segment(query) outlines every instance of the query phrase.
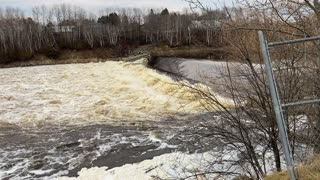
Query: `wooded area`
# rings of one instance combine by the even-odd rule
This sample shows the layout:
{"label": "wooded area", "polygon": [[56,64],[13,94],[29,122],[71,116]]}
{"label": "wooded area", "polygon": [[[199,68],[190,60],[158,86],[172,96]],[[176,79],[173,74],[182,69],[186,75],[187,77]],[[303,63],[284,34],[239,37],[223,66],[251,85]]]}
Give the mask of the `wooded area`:
{"label": "wooded area", "polygon": [[82,8],[65,4],[50,7],[44,6],[33,7],[32,12],[32,17],[25,17],[23,10],[12,8],[0,9],[0,57],[2,63],[19,60],[25,60],[31,58],[37,53],[44,53],[50,58],[56,58],[59,54],[59,49],[69,49],[78,50],[108,47],[116,48],[121,56],[127,55],[129,47],[147,44],[163,44],[172,47],[187,45],[221,46],[219,39],[221,32],[221,27],[220,20],[225,18],[225,13],[221,11],[217,10],[201,14],[187,11],[180,13],[171,12],[167,9],[159,10],[144,10],[136,8],[128,9],[105,9],[96,14],[88,13]]}

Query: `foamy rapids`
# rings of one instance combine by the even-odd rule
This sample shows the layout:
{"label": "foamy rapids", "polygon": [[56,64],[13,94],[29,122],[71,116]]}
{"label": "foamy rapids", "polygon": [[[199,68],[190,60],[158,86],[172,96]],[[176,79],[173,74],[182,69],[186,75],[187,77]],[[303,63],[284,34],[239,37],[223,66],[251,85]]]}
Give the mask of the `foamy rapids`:
{"label": "foamy rapids", "polygon": [[[202,100],[187,87],[183,87],[179,82],[175,81],[169,77],[154,70],[147,68],[143,63],[145,59],[134,62],[114,62],[110,61],[102,63],[78,64],[44,66],[2,69],[0,70],[0,122],[4,122],[33,125],[50,124],[60,124],[79,125],[101,123],[106,123],[119,120],[142,119],[157,119],[153,117],[183,113],[189,114],[205,112],[208,109],[203,106]],[[190,86],[204,89],[208,92],[208,88],[201,84],[193,84]],[[223,102],[231,106],[232,102],[230,100],[218,97]]]}

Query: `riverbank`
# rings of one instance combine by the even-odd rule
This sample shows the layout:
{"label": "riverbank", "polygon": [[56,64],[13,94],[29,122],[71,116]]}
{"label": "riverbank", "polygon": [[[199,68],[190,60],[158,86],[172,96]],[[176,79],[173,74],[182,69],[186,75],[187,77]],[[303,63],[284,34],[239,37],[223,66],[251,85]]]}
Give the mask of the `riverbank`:
{"label": "riverbank", "polygon": [[[320,179],[320,173],[319,169],[320,161],[320,157],[319,155],[315,155],[315,156],[304,162],[296,166],[295,170],[296,172],[297,179],[302,180],[313,180]],[[287,171],[283,171],[279,172],[275,172],[265,177],[265,180],[288,180],[290,179],[289,175]]]}
{"label": "riverbank", "polygon": [[59,56],[54,59],[48,57],[42,54],[36,55],[32,59],[23,61],[16,61],[4,64],[0,64],[0,68],[25,67],[31,66],[48,65],[67,64],[90,63],[94,63],[110,61],[124,61],[129,62],[137,60],[143,58],[149,58],[149,64],[151,64],[155,61],[160,57],[190,58],[201,59],[209,59],[220,60],[224,58],[225,52],[221,49],[214,49],[209,47],[201,46],[191,46],[177,47],[171,48],[167,46],[156,46],[146,45],[144,46],[140,46],[136,48],[131,49],[128,56],[119,56],[116,49],[110,48],[99,49],[91,50],[83,50],[79,51],[71,50],[63,50],[59,52]]}
{"label": "riverbank", "polygon": [[225,59],[226,52],[225,52],[223,48],[214,48],[203,46],[189,46],[181,47],[171,48],[167,46],[157,46],[159,47],[155,47],[150,51],[151,57],[155,58],[162,57],[173,57],[178,58],[203,59],[207,59],[220,60]]}

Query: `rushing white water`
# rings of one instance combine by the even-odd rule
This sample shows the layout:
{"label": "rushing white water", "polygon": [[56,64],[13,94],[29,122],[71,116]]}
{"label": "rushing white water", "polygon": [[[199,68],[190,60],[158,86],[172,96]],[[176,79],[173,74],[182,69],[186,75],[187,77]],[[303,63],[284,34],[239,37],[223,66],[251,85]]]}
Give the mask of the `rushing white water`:
{"label": "rushing white water", "polygon": [[[235,163],[241,157],[239,149],[235,149],[231,146],[225,146],[223,147],[213,148],[212,150],[207,152],[190,154],[181,152],[174,152],[161,155],[149,160],[145,160],[139,163],[122,165],[124,166],[109,169],[106,167],[100,167],[84,168],[78,172],[78,177],[59,177],[54,180],[85,180],[89,179],[94,180],[125,180],[123,179],[140,180],[167,179],[187,179],[191,180],[208,179],[227,179],[225,180],[233,179],[241,174],[243,175],[249,172],[254,174],[253,170],[248,163],[244,162],[239,164]],[[272,151],[264,151],[264,147],[260,146],[256,146],[256,151],[261,151],[261,153],[265,153],[265,167],[267,172],[271,172],[275,170],[273,155]],[[282,162],[282,167],[285,168],[285,164]],[[283,162],[285,157],[281,157]]]}
{"label": "rushing white water", "polygon": [[[109,123],[123,119],[127,120],[138,119],[156,119],[155,116],[161,116],[180,113],[197,113],[206,111],[201,104],[201,102],[187,87],[182,87],[169,77],[149,68],[145,68],[141,60],[133,63],[114,62],[44,66],[3,69],[0,70],[0,121],[12,123],[39,125],[49,123],[76,124],[82,124],[104,122]],[[229,100],[218,97],[227,104],[233,104]],[[207,89],[199,85],[193,85],[205,89]]]}
{"label": "rushing white water", "polygon": [[[13,129],[0,136],[4,141],[4,146],[0,147],[0,178],[24,179],[35,179],[44,177],[51,178],[66,176],[71,172],[79,170],[89,162],[98,164],[104,158],[109,158],[120,153],[129,158],[132,152],[137,157],[135,161],[139,162],[143,159],[147,159],[180,147],[179,136],[175,137],[177,133],[174,124],[181,117],[192,117],[212,110],[204,106],[204,101],[200,95],[191,89],[195,88],[211,93],[227,106],[233,106],[232,100],[216,95],[214,91],[202,84],[192,84],[186,81],[176,81],[167,75],[146,67],[143,59],[135,62],[112,62],[29,67],[18,68],[0,69],[0,127],[5,128],[11,124]],[[168,127],[173,128],[167,132],[156,133],[127,131],[122,130],[122,123],[153,121],[165,123],[173,119],[173,123],[168,123]],[[135,165],[125,165],[129,170],[126,177],[148,178],[157,171],[150,171],[146,176],[144,167],[152,168],[153,164],[164,163],[166,159],[184,153],[174,153],[156,157],[153,161],[144,161],[140,164],[143,168],[139,168]],[[126,168],[108,170],[108,178],[122,179]],[[118,161],[118,165],[108,161],[107,166],[117,167],[127,163],[120,157],[114,161]],[[97,172],[104,174],[104,169],[95,169],[84,170],[79,173]],[[31,125],[37,128],[27,128],[28,131],[19,133],[11,132]],[[42,132],[42,128],[51,128],[58,127],[50,131]],[[111,128],[110,124],[118,126],[119,130]],[[66,125],[83,125],[79,130],[77,126],[63,126]],[[165,164],[165,169],[170,170],[169,164]],[[138,155],[134,147],[140,148]],[[67,127],[71,130],[66,131],[61,127]],[[36,130],[40,126],[38,134],[32,130]],[[200,157],[200,155],[190,155],[190,157]],[[113,171],[117,171],[117,175],[113,176]],[[88,179],[89,175],[85,175],[83,179]],[[159,139],[159,134],[166,135]],[[175,116],[168,119],[167,116]]]}
{"label": "rushing white water", "polygon": [[[80,175],[76,178],[72,178],[64,177],[58,178],[55,180],[84,180],[88,179],[95,180],[122,180],[126,179],[137,180],[150,180],[159,178],[160,179],[212,179],[217,178],[220,174],[212,173],[205,173],[208,172],[220,172],[230,170],[230,171],[239,172],[234,168],[232,167],[231,163],[218,163],[220,162],[229,160],[231,161],[237,159],[236,154],[232,155],[222,156],[217,152],[209,152],[192,154],[188,154],[179,152],[175,152],[155,157],[150,160],[146,160],[140,163],[132,164],[127,164],[121,167],[114,168],[109,170],[107,167],[102,167],[100,168],[96,167],[88,169],[84,167],[78,174]],[[231,177],[225,176],[226,179],[232,179],[232,175]]]}

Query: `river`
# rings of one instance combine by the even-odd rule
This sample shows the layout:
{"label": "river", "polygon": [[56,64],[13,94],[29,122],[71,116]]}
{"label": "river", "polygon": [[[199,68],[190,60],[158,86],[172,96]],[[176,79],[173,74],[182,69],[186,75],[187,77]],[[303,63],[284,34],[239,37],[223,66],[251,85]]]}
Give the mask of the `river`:
{"label": "river", "polygon": [[[202,73],[214,72],[208,77],[217,79],[223,72],[218,69],[225,66],[223,62],[214,63],[209,61],[205,61],[178,59],[174,60],[162,59],[157,66],[158,70],[150,69],[145,66],[145,59],[133,62],[112,62],[43,66],[0,69],[0,179],[52,179],[64,176],[75,177],[82,168],[101,167],[107,167],[111,169],[129,164],[143,162],[148,159],[179,152],[190,154],[199,153],[205,153],[215,148],[219,148],[219,141],[213,142],[209,139],[202,139],[207,143],[199,144],[198,138],[192,135],[191,131],[198,124],[211,118],[220,118],[214,113],[203,107],[202,103],[193,92],[181,85],[180,80],[193,87],[202,88],[207,81]],[[222,95],[224,91],[220,89],[218,98],[228,106],[232,106],[232,101]],[[170,72],[170,74],[158,71],[159,70]],[[169,61],[173,63],[163,63]]]}

